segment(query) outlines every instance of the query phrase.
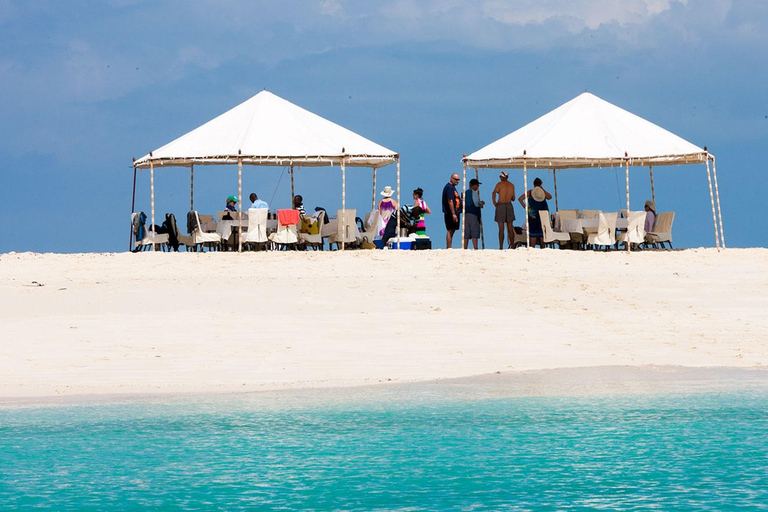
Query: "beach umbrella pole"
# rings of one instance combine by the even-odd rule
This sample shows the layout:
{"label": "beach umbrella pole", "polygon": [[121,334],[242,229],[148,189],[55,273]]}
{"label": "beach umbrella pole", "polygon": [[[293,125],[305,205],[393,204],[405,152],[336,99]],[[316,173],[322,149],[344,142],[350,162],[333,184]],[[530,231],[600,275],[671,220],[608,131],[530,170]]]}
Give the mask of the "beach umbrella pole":
{"label": "beach umbrella pole", "polygon": [[557,170],[553,168],[552,170],[553,172],[554,194],[556,208],[556,212],[560,211],[559,210],[558,194],[557,185]]}
{"label": "beach umbrella pole", "polygon": [[289,171],[291,179],[291,199],[290,208],[294,207],[295,194],[294,173],[294,168],[292,164]]}
{"label": "beach umbrella pole", "polygon": [[625,151],[625,160],[626,192],[627,218],[628,225],[627,236],[627,253],[631,252],[631,247],[629,227],[630,211],[630,195],[629,172],[629,159],[627,158],[627,154]]}
{"label": "beach umbrella pole", "polygon": [[[242,241],[241,237],[242,219],[242,157],[238,157],[238,230],[237,234],[238,244],[238,253],[242,252]],[[241,150],[238,150],[238,154],[241,155]]]}
{"label": "beach umbrella pole", "polygon": [[194,211],[194,203],[193,199],[194,193],[194,166],[192,163],[190,166],[190,211]]}
{"label": "beach umbrella pole", "polygon": [[652,166],[649,166],[650,181],[652,196],[652,200],[655,206],[655,191],[653,175],[653,170]]}
{"label": "beach umbrella pole", "polygon": [[398,250],[401,249],[401,242],[400,238],[401,234],[400,232],[401,228],[401,214],[400,216],[401,198],[400,194],[401,186],[400,159],[399,155],[397,155],[396,160],[397,186],[397,200],[398,204],[397,213],[397,246]]}
{"label": "beach umbrella pole", "polygon": [[[154,173],[153,164],[154,163],[150,162],[150,166],[151,196],[151,227],[154,231],[155,219],[155,210],[154,187]],[[152,251],[155,252],[155,242],[154,244],[155,237],[155,233],[153,230],[152,241]]]}
{"label": "beach umbrella pole", "polygon": [[[530,226],[528,212],[528,200],[527,177],[527,163],[525,159],[523,160],[524,180],[524,217],[526,220],[526,246],[529,250],[530,246]],[[526,150],[523,151],[524,155],[526,154]]]}
{"label": "beach umbrella pole", "polygon": [[715,158],[713,155],[709,155],[712,161],[712,170],[713,174],[715,195],[717,207],[718,216],[720,228],[720,237],[721,245],[724,250],[725,247],[724,236],[722,219],[720,203],[718,185],[715,162]]}
{"label": "beach umbrella pole", "polygon": [[374,166],[373,171],[373,177],[372,184],[373,182],[372,195],[372,203],[371,212],[375,211],[376,207],[376,196],[377,174],[377,170]]}
{"label": "beach umbrella pole", "polygon": [[715,205],[712,182],[709,165],[709,158],[707,158],[705,162],[711,204],[712,214],[715,234],[716,242],[716,246],[719,251],[720,248],[720,243],[717,220],[716,215]]}
{"label": "beach umbrella pole", "polygon": [[464,241],[465,229],[465,222],[466,200],[467,200],[466,193],[467,188],[466,185],[466,172],[467,166],[466,161],[463,164],[462,193],[459,197],[463,196],[461,216],[460,220],[461,228],[461,238],[459,242],[459,249],[462,249]]}
{"label": "beach umbrella pole", "polygon": [[[343,156],[341,161],[342,179],[342,218],[337,220],[341,225],[347,229],[349,229],[349,227],[343,224],[346,218],[345,195],[345,161]],[[342,237],[341,248],[342,252],[345,248],[345,240],[347,233],[345,230]],[[337,232],[338,234],[338,227]]]}
{"label": "beach umbrella pole", "polygon": [[[133,214],[135,211],[135,200],[136,180],[137,170],[134,165],[133,183],[132,204],[132,208],[131,213]],[[130,235],[129,240],[129,250],[134,250],[133,243],[133,224],[131,223]],[[135,164],[135,157],[134,162]]]}
{"label": "beach umbrella pole", "polygon": [[[484,251],[485,248],[484,239],[484,232],[482,218],[481,216],[479,217],[480,231],[481,247]],[[479,172],[478,168],[475,168],[476,178],[479,183]],[[478,191],[478,198],[480,197],[479,192],[479,188]]]}

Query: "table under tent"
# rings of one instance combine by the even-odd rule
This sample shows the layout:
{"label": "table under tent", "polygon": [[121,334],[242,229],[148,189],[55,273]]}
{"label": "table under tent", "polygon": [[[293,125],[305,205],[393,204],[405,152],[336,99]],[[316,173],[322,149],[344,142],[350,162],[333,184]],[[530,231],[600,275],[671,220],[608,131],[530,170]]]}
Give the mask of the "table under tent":
{"label": "table under tent", "polygon": [[[290,167],[291,187],[291,200],[294,196],[294,173],[302,167],[341,167],[341,179],[342,213],[346,218],[346,167],[371,167],[373,174],[373,208],[375,208],[376,176],[380,168],[396,162],[397,176],[397,199],[400,200],[400,158],[398,154],[351,131],[264,90],[237,106],[186,134],[134,161],[134,183],[132,214],[135,208],[136,169],[150,169],[151,226],[155,224],[154,169],[158,167],[190,167],[190,210],[194,210],[194,171],[196,166],[217,165],[238,165],[238,209],[242,214],[242,165]],[[240,213],[238,229],[242,230],[242,215]],[[242,241],[238,241],[238,251],[242,251]],[[398,234],[400,220],[398,211]]]}
{"label": "table under tent", "polygon": [[[630,195],[629,178],[630,166],[648,166],[650,175],[652,196],[654,203],[653,167],[686,164],[704,164],[708,182],[717,249],[725,247],[714,155],[668,131],[638,116],[586,92],[504,137],[463,158],[463,180],[466,191],[466,168],[474,168],[477,176],[480,169],[523,169],[524,191],[528,190],[527,171],[530,167],[553,170],[555,199],[557,205],[557,172],[564,169],[624,167],[626,176],[626,206],[629,215]],[[530,231],[526,230],[526,244],[530,248]],[[528,210],[528,195],[525,191],[525,217]],[[626,243],[629,251],[632,244]],[[464,235],[462,222],[462,240]]]}

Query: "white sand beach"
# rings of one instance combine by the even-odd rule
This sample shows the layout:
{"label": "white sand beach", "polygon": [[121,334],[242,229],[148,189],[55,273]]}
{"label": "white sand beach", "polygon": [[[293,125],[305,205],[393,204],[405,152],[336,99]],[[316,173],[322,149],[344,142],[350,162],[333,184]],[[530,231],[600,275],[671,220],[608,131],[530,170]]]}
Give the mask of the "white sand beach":
{"label": "white sand beach", "polygon": [[649,251],[630,254],[540,250],[494,251],[365,251],[302,253],[182,253],[50,254],[10,253],[0,255],[0,398],[161,393],[204,393],[408,382],[556,368],[663,365],[758,368],[768,364],[768,249],[691,249],[680,251]]}

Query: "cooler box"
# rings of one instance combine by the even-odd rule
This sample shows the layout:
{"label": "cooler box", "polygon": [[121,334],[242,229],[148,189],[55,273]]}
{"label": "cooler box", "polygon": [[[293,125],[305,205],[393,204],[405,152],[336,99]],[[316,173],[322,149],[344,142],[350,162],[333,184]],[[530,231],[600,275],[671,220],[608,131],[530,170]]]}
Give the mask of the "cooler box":
{"label": "cooler box", "polygon": [[387,245],[389,249],[412,250],[412,245],[413,239],[401,238],[399,245],[396,238],[393,238],[388,241]]}

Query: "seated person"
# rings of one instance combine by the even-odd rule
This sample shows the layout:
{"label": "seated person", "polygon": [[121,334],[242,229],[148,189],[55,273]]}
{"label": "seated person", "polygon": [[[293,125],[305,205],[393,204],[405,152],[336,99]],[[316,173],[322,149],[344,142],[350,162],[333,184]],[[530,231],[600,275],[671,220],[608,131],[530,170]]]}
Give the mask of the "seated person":
{"label": "seated person", "polygon": [[234,212],[237,211],[236,204],[237,206],[238,201],[237,197],[233,196],[235,195],[230,195],[226,200],[226,210]]}
{"label": "seated person", "polygon": [[251,193],[249,197],[249,198],[251,202],[252,203],[251,208],[260,209],[269,209],[269,207],[268,203],[258,198],[257,194],[253,193]]}
{"label": "seated person", "polygon": [[293,209],[295,209],[299,211],[299,212],[302,216],[306,214],[305,208],[303,204],[303,197],[300,195],[295,195],[293,201]]}
{"label": "seated person", "polygon": [[[415,233],[418,228],[418,222],[419,218],[424,212],[420,206],[404,206],[400,208],[400,220],[401,228],[406,228],[408,234]],[[381,238],[385,245],[389,239],[396,237],[397,227],[397,214],[395,213],[390,216]]]}
{"label": "seated person", "polygon": [[653,230],[656,218],[655,203],[650,200],[646,200],[644,208],[646,212],[646,216],[644,226],[644,232],[652,232]]}

